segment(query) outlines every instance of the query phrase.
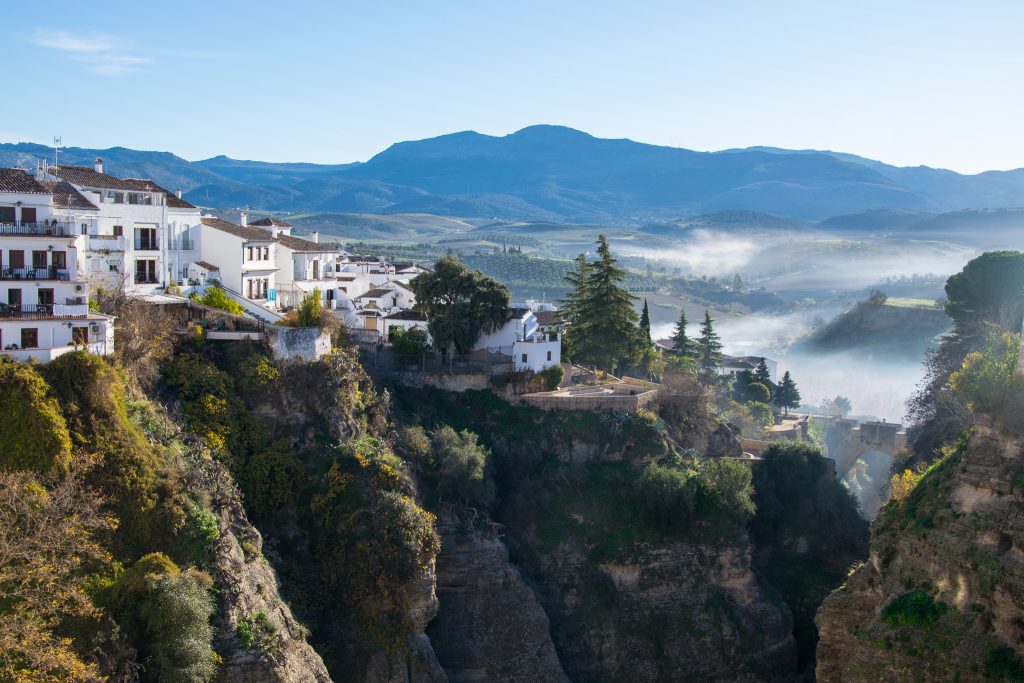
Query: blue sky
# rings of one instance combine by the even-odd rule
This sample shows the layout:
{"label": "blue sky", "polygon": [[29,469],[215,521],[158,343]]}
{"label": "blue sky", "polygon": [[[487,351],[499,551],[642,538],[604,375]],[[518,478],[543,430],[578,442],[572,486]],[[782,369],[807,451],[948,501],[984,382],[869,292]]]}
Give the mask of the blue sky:
{"label": "blue sky", "polygon": [[901,165],[925,164],[967,172],[1024,167],[1024,40],[1024,2],[982,0],[972,2],[725,0],[698,2],[505,1],[246,2],[181,0],[162,4],[66,1],[23,3],[0,26],[8,75],[14,62],[20,91],[10,88],[0,119],[0,140],[48,141],[61,134],[65,145],[169,150],[192,161],[222,153],[233,157],[279,161],[345,162],[366,159],[395,142],[469,129],[499,136],[535,123],[561,123],[593,134],[703,150],[759,145],[847,151]]}

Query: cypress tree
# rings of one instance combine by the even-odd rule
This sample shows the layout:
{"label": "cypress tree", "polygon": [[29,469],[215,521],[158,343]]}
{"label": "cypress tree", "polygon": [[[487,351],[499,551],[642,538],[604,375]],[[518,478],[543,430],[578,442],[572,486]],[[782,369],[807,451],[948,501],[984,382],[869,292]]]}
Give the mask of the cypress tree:
{"label": "cypress tree", "polygon": [[645,297],[639,324],[642,340],[649,344],[651,343],[651,331],[649,314],[648,303]]}

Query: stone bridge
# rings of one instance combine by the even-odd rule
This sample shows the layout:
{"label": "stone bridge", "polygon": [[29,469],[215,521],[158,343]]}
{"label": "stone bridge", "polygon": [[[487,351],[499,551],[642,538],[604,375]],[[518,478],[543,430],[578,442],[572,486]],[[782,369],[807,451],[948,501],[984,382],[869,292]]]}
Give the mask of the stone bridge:
{"label": "stone bridge", "polygon": [[826,442],[830,458],[835,459],[838,472],[842,474],[850,470],[854,463],[866,453],[881,452],[891,457],[907,445],[907,436],[901,423],[875,422],[860,422],[849,419],[835,419],[826,427]]}

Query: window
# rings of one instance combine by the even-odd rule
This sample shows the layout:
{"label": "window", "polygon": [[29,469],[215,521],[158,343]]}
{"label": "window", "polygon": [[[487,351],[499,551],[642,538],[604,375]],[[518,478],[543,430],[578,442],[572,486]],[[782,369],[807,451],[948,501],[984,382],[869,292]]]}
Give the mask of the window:
{"label": "window", "polygon": [[25,267],[25,252],[22,250],[9,250],[9,267],[13,269],[20,269]]}
{"label": "window", "polygon": [[21,220],[22,224],[35,223],[37,215],[36,208],[32,207],[23,207],[21,213]]}
{"label": "window", "polygon": [[549,349],[549,351],[547,351],[547,361],[551,361],[552,359],[552,353]]}
{"label": "window", "polygon": [[250,246],[246,248],[247,258],[247,260],[251,261],[254,260],[254,248]]}
{"label": "window", "polygon": [[21,348],[38,348],[38,328],[23,328],[21,331]]}
{"label": "window", "polygon": [[0,206],[0,224],[14,224],[16,219],[15,208],[14,206]]}
{"label": "window", "polygon": [[124,203],[125,199],[124,193],[119,191],[114,191],[110,190],[112,191],[108,191],[106,195],[109,202],[116,203]]}
{"label": "window", "polygon": [[123,235],[123,226],[119,225],[115,225],[114,227],[113,225],[113,235],[116,237],[122,237]]}
{"label": "window", "polygon": [[521,356],[521,362],[525,365],[528,361],[528,355],[524,352]]}
{"label": "window", "polygon": [[157,231],[155,227],[135,227],[135,249],[139,250],[154,251],[160,249],[157,240]]}
{"label": "window", "polygon": [[67,254],[66,251],[53,251],[51,254],[51,267],[63,269],[67,267],[66,262],[66,258]]}
{"label": "window", "polygon": [[42,288],[38,290],[38,305],[51,306],[54,304],[54,290],[51,288]]}
{"label": "window", "polygon": [[22,300],[21,293],[22,295],[22,290],[18,288],[12,288],[8,290],[8,305],[15,307],[20,307]]}
{"label": "window", "polygon": [[119,268],[117,263],[113,262],[109,262],[108,264],[109,268],[108,267],[109,272],[119,272]]}
{"label": "window", "polygon": [[37,250],[32,252],[32,267],[36,269],[43,269],[47,267],[47,251]]}
{"label": "window", "polygon": [[135,262],[135,284],[153,284],[157,283],[156,266],[156,261],[151,259],[137,259]]}
{"label": "window", "polygon": [[312,279],[316,280],[319,279],[319,260],[312,260]]}
{"label": "window", "polygon": [[72,328],[72,343],[75,345],[84,345],[88,344],[88,327],[84,326],[80,326]]}
{"label": "window", "polygon": [[270,258],[270,248],[269,246],[267,247],[263,247],[263,260],[269,260]]}
{"label": "window", "polygon": [[83,235],[87,235],[88,233],[88,224],[86,223],[81,223],[80,226],[80,234]]}

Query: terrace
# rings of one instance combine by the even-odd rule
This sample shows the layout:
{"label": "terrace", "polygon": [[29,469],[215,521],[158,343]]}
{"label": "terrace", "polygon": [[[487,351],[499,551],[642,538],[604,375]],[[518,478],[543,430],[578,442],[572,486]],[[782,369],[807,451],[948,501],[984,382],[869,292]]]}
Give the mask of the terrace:
{"label": "terrace", "polygon": [[0,304],[0,319],[11,320],[22,320],[68,318],[80,318],[87,317],[89,313],[88,304],[32,304],[20,305]]}
{"label": "terrace", "polygon": [[0,236],[61,236],[70,237],[76,234],[74,224],[53,221],[42,222],[0,223]]}
{"label": "terrace", "polygon": [[49,280],[66,281],[70,280],[70,272],[67,268],[51,267],[32,267],[26,268],[4,267],[0,268],[0,280]]}

